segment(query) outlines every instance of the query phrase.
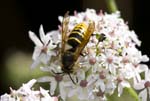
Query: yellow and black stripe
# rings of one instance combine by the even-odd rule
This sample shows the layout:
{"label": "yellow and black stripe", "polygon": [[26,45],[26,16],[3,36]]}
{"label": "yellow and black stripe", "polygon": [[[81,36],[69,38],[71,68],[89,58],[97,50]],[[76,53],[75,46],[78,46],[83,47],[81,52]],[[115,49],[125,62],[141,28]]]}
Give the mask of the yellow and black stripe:
{"label": "yellow and black stripe", "polygon": [[81,44],[85,37],[85,32],[86,34],[87,27],[85,23],[79,23],[81,24],[77,24],[72,31],[69,36],[68,39],[67,43],[72,46],[72,50],[71,48],[70,51],[75,51],[77,47]]}

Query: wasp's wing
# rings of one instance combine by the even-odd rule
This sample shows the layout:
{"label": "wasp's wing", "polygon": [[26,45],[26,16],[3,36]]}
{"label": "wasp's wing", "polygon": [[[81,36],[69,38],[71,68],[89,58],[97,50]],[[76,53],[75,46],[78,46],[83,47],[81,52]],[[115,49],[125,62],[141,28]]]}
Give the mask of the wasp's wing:
{"label": "wasp's wing", "polygon": [[95,24],[92,20],[89,24],[89,25],[85,34],[85,37],[83,41],[80,45],[78,49],[77,47],[77,50],[75,52],[75,60],[77,60],[80,54],[86,45],[88,43],[91,36],[94,31],[95,27]]}
{"label": "wasp's wing", "polygon": [[61,31],[62,35],[62,37],[61,48],[62,46],[61,50],[61,54],[64,53],[65,49],[65,44],[67,39],[65,38],[67,38],[67,34],[68,28],[69,18],[68,13],[70,12],[67,12],[64,16],[62,23],[62,33]]}

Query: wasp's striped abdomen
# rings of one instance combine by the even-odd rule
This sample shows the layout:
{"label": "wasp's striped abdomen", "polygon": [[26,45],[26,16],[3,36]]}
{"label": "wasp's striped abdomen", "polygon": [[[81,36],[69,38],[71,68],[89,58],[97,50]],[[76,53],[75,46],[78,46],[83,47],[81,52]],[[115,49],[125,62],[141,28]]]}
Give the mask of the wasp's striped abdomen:
{"label": "wasp's striped abdomen", "polygon": [[69,36],[68,39],[67,43],[72,46],[72,51],[75,51],[79,44],[80,45],[81,44],[85,37],[86,32],[87,28],[87,25],[84,23],[79,23],[81,24],[77,24],[72,31]]}

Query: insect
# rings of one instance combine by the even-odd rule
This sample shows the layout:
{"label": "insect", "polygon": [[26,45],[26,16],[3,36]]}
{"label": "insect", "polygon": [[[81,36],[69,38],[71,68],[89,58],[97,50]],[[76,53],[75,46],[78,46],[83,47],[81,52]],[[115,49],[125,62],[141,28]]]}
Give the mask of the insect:
{"label": "insect", "polygon": [[106,39],[106,35],[102,33],[100,34],[96,34],[96,39],[97,37],[98,41],[97,45],[101,42],[105,40]]}
{"label": "insect", "polygon": [[[63,72],[68,74],[69,75],[71,80],[72,80],[74,84],[75,83],[71,76],[70,77],[70,73],[73,73],[75,68],[74,67],[75,64],[82,51],[88,42],[91,36],[94,31],[95,27],[95,23],[93,21],[89,21],[88,27],[84,22],[82,22],[76,25],[70,33],[71,34],[67,35],[69,20],[68,13],[66,13],[63,20],[62,25],[62,34],[61,51],[61,56],[62,70]],[[70,48],[66,48],[69,46],[70,46]]]}

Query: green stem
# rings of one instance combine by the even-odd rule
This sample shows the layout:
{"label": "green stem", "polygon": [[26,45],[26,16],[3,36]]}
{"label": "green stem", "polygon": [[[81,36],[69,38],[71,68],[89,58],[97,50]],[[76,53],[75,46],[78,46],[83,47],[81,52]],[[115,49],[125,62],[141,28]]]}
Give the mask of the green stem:
{"label": "green stem", "polygon": [[118,6],[117,8],[116,0],[105,0],[106,2],[107,7],[109,12],[112,13],[118,11]]}

